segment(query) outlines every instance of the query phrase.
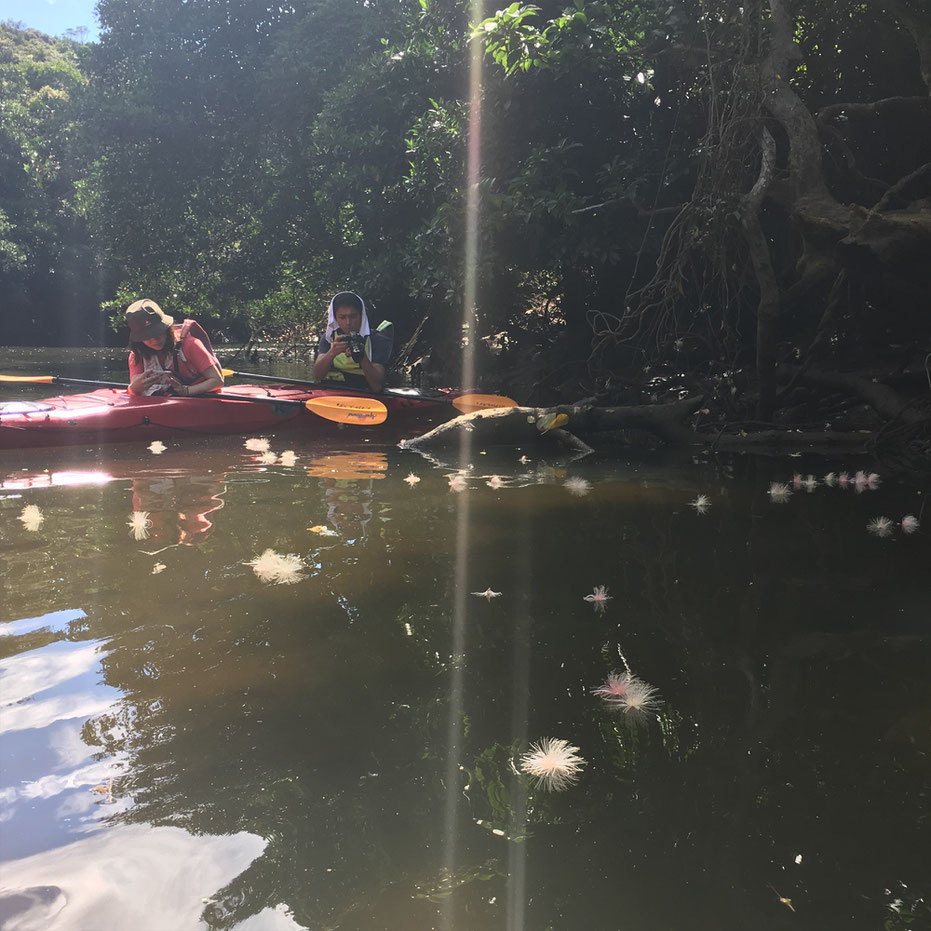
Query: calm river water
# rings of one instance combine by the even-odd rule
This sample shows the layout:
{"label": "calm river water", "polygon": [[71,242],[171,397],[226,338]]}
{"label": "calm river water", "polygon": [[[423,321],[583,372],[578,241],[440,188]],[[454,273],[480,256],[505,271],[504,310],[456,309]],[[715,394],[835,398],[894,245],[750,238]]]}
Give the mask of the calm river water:
{"label": "calm river water", "polygon": [[[585,931],[743,931],[747,929],[928,929],[931,915],[931,616],[928,482],[885,474],[878,488],[800,487],[784,505],[769,500],[768,485],[812,473],[883,469],[868,461],[668,456],[614,450],[573,461],[528,450],[470,450],[463,491],[449,488],[459,461],[435,462],[349,430],[324,443],[309,436],[268,437],[273,452],[294,451],[294,464],[265,464],[237,438],[171,440],[160,456],[140,445],[0,454],[0,926],[6,931],[179,931],[210,928],[234,931],[482,929]],[[122,355],[0,350],[0,370],[123,377]],[[521,772],[522,756],[544,737],[567,741],[585,761],[573,785],[552,793]],[[657,690],[656,715],[628,712],[592,692],[626,667]],[[914,534],[870,535],[868,520],[911,514],[923,523]],[[1,398],[42,397],[43,389],[5,387]],[[585,495],[566,488],[569,478],[591,483]],[[711,501],[704,514],[689,505],[700,493]],[[604,585],[611,600],[585,601]],[[267,549],[296,558],[275,564]]]}

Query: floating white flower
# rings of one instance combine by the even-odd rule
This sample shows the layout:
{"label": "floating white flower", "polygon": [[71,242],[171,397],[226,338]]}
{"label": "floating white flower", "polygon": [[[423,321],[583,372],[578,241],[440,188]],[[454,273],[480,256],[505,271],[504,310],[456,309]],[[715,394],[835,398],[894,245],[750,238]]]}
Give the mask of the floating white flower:
{"label": "floating white flower", "polygon": [[286,450],[280,456],[279,461],[283,466],[292,467],[296,464],[297,456],[293,450]]}
{"label": "floating white flower", "polygon": [[618,702],[626,696],[631,682],[631,674],[627,673],[620,674],[612,673],[608,677],[605,683],[597,688],[593,689],[592,693],[604,699],[611,704]]}
{"label": "floating white flower", "polygon": [[579,754],[579,748],[571,745],[567,741],[553,738],[546,738],[531,744],[530,750],[521,756],[521,770],[535,780],[538,787],[542,787],[549,791],[560,791],[566,789],[577,781],[586,761]]}
{"label": "floating white flower", "polygon": [[461,492],[467,488],[467,483],[465,477],[459,474],[448,475],[449,490],[457,492]]}
{"label": "floating white flower", "polygon": [[649,713],[654,713],[658,703],[658,690],[635,676],[629,675],[625,694],[618,699],[617,706],[627,714],[639,715]]}
{"label": "floating white flower", "polygon": [[488,600],[498,597],[503,593],[499,592],[496,592],[490,589],[490,587],[482,592],[471,592],[471,594],[478,597],[482,597]]}
{"label": "floating white flower", "polygon": [[277,462],[277,456],[272,450],[266,450],[259,455],[258,460],[263,464],[269,465]]}
{"label": "floating white flower", "polygon": [[18,518],[22,523],[24,527],[27,531],[34,532],[38,531],[45,519],[39,507],[35,505],[27,505],[22,511]]}
{"label": "floating white flower", "polygon": [[522,455],[518,461],[523,464],[527,464],[531,461],[526,455]]}
{"label": "floating white flower", "polygon": [[694,508],[697,514],[701,515],[706,513],[711,505],[710,498],[703,494],[699,494],[693,501],[689,502],[689,506]]}
{"label": "floating white flower", "polygon": [[809,474],[802,482],[802,485],[808,493],[812,493],[818,485],[817,481],[813,475]]}
{"label": "floating white flower", "polygon": [[866,482],[870,490],[876,490],[881,483],[881,479],[878,473],[869,473],[866,479]]}
{"label": "floating white flower", "polygon": [[165,570],[166,568],[165,564],[160,563],[156,563],[152,569],[152,574],[159,574]]}
{"label": "floating white flower", "polygon": [[422,480],[415,474],[412,471],[403,481],[407,483],[412,488]]}
{"label": "floating white flower", "polygon": [[913,515],[907,515],[902,518],[901,523],[902,530],[907,534],[911,534],[917,531],[920,526],[919,520]]}
{"label": "floating white flower", "polygon": [[838,477],[838,484],[840,488],[844,489],[848,488],[850,484],[850,480],[848,472],[841,472]]}
{"label": "floating white flower", "polygon": [[828,472],[823,478],[823,483],[829,487],[832,487],[836,484],[837,480],[836,476],[834,472]]}
{"label": "floating white flower", "polygon": [[503,487],[504,483],[502,479],[497,475],[493,475],[487,480],[486,484],[493,489],[497,489]]}
{"label": "floating white flower", "polygon": [[278,570],[278,555],[273,549],[269,548],[246,564],[251,566],[256,576],[264,582],[272,582],[277,578]]}
{"label": "floating white flower", "polygon": [[576,477],[571,477],[564,482],[564,486],[573,496],[585,496],[591,491],[591,483],[582,478]]}
{"label": "floating white flower", "polygon": [[771,483],[767,493],[773,503],[786,503],[792,495],[792,492],[788,485],[783,483],[775,482]]}
{"label": "floating white flower", "polygon": [[247,438],[244,443],[244,447],[248,450],[255,452],[264,452],[268,451],[270,447],[270,443],[268,439],[264,438],[252,437],[254,438]]}
{"label": "floating white flower", "polygon": [[592,603],[596,611],[601,612],[605,610],[607,601],[614,597],[607,594],[607,586],[595,586],[592,594],[584,596],[583,600],[587,602]]}
{"label": "floating white flower", "polygon": [[293,584],[302,580],[304,576],[301,570],[305,567],[300,557],[294,554],[280,554],[269,548],[246,564],[252,568],[256,576],[263,582],[281,584]]}
{"label": "floating white flower", "polygon": [[870,533],[882,538],[891,536],[893,529],[893,522],[888,518],[884,516],[878,516],[871,519],[867,524],[867,529]]}
{"label": "floating white flower", "polygon": [[278,576],[276,580],[277,584],[283,584],[285,585],[294,584],[305,578],[301,570],[305,567],[302,560],[297,554],[286,554],[278,556]]}
{"label": "floating white flower", "polygon": [[133,511],[126,525],[130,528],[130,534],[136,540],[144,540],[149,538],[149,531],[153,525],[148,511]]}
{"label": "floating white flower", "polygon": [[149,451],[156,455],[162,454],[167,448],[161,441],[156,440],[151,443],[148,447]]}

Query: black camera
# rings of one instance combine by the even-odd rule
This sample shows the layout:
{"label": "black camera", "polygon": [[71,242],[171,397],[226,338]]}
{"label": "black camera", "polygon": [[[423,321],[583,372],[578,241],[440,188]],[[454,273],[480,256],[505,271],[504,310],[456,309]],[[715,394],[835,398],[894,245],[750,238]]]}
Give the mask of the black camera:
{"label": "black camera", "polygon": [[365,354],[365,338],[357,332],[352,332],[348,334],[347,340],[349,351],[352,358],[356,363],[360,363]]}

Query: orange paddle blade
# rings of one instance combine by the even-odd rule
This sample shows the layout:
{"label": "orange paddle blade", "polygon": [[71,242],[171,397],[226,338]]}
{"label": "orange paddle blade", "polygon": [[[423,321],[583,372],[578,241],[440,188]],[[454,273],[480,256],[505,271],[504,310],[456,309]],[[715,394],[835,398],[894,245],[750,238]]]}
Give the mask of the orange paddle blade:
{"label": "orange paddle blade", "polygon": [[456,409],[464,413],[469,413],[480,410],[499,408],[508,408],[518,406],[516,401],[504,396],[480,394],[465,394],[453,399],[452,404]]}
{"label": "orange paddle blade", "polygon": [[0,375],[0,382],[9,383],[41,383],[50,384],[54,382],[56,376],[47,375],[43,376],[26,376]]}
{"label": "orange paddle blade", "polygon": [[304,404],[308,410],[326,419],[339,423],[362,425],[377,425],[387,420],[387,408],[383,403],[373,398],[342,396],[325,396],[307,400]]}

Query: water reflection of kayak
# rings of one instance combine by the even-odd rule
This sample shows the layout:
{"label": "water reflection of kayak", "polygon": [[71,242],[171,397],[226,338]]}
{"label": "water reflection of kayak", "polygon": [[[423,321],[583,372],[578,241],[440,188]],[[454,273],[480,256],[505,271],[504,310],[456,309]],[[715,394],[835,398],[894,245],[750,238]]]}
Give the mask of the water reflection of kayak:
{"label": "water reflection of kayak", "polygon": [[[344,525],[347,514],[353,514],[357,498],[371,497],[369,480],[385,478],[389,466],[386,454],[378,450],[324,450],[315,454],[295,452],[293,465],[265,464],[261,457],[242,449],[224,450],[202,444],[191,450],[180,445],[160,455],[139,459],[126,457],[127,446],[103,461],[97,453],[94,467],[83,468],[80,459],[65,460],[58,469],[54,460],[46,469],[20,468],[7,474],[0,470],[0,497],[43,488],[61,490],[130,482],[132,515],[129,526],[135,541],[145,541],[145,549],[159,551],[170,546],[195,544],[204,541],[214,529],[215,513],[223,508],[228,476],[266,473],[269,468],[321,479],[331,517],[335,514]],[[327,535],[338,535],[322,526],[308,529]],[[63,450],[55,459],[77,455],[75,450]],[[335,510],[331,498],[335,492],[338,505]]]}
{"label": "water reflection of kayak", "polygon": [[[108,443],[153,440],[192,434],[224,435],[293,430],[310,434],[331,433],[340,427],[310,412],[303,405],[307,400],[346,395],[343,389],[243,385],[224,390],[236,398],[219,395],[207,397],[137,397],[121,389],[107,388],[86,393],[54,397],[34,402],[20,400],[0,403],[0,449],[77,445],[95,446]],[[376,395],[356,391],[353,396],[379,399],[388,409],[387,423],[376,427],[352,426],[353,431],[360,429],[396,435],[398,431],[412,436],[424,427],[458,413],[450,404],[458,392],[439,391],[428,395],[412,389],[389,389]]]}
{"label": "water reflection of kayak", "polygon": [[270,469],[284,473],[293,472],[313,477],[349,480],[384,478],[388,470],[388,459],[384,452],[369,447],[359,450],[322,446],[314,442],[312,450],[297,444],[297,452],[292,451],[293,461],[285,465],[280,460],[269,462],[261,455],[247,450],[236,440],[234,446],[198,438],[186,442],[175,440],[163,454],[154,455],[146,451],[141,458],[138,450],[131,446],[115,447],[103,457],[98,450],[43,450],[25,454],[17,459],[18,469],[5,469],[0,461],[0,495],[44,488],[70,488],[107,485],[113,482],[162,482],[180,480],[202,481],[216,475],[242,475],[266,473]]}

